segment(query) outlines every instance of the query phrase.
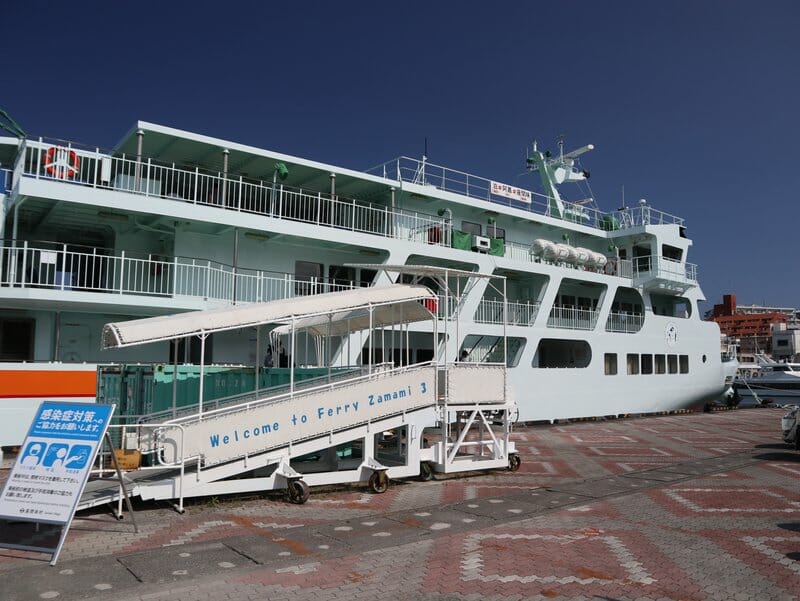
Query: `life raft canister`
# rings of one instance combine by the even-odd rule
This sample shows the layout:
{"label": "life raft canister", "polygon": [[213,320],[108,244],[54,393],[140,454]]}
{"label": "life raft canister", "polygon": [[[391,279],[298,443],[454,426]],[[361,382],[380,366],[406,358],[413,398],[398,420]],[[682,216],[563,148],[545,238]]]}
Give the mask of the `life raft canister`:
{"label": "life raft canister", "polygon": [[47,173],[52,176],[61,179],[73,178],[78,172],[80,165],[80,159],[74,151],[64,148],[50,147],[46,152],[42,160],[42,163]]}

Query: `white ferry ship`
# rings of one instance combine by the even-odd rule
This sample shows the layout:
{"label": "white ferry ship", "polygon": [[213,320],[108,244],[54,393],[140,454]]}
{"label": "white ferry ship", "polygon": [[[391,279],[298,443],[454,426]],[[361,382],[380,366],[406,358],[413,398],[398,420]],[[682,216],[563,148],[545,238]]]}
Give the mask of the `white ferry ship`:
{"label": "white ferry ship", "polygon": [[[0,225],[3,242],[0,261],[0,445],[19,444],[39,398],[94,401],[103,382],[99,364],[199,364],[212,365],[264,366],[267,333],[252,328],[217,334],[191,344],[154,343],[141,347],[101,350],[101,331],[108,322],[382,285],[407,277],[374,266],[431,266],[450,270],[446,280],[415,276],[439,295],[427,308],[452,325],[434,349],[430,323],[405,331],[406,341],[391,357],[374,356],[368,341],[354,335],[331,349],[332,363],[344,367],[370,362],[461,361],[507,363],[509,396],[519,404],[519,420],[530,421],[657,412],[687,408],[722,395],[733,372],[720,355],[718,325],[703,321],[697,303],[703,299],[683,220],[642,204],[604,213],[588,202],[568,202],[561,190],[587,178],[576,162],[592,145],[565,154],[562,147],[552,155],[532,145],[527,167],[541,178],[542,194],[405,156],[363,172],[145,122],[138,122],[112,151],[51,139],[0,138]],[[320,349],[300,341],[288,361],[299,367],[318,365]],[[487,278],[468,274],[504,276],[505,294]],[[278,357],[267,363],[280,369]]]}

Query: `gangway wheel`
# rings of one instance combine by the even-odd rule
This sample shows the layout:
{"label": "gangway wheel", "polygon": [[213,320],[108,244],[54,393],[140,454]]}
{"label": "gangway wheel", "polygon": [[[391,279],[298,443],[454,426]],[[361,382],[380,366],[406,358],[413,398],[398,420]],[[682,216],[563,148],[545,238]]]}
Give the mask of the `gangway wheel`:
{"label": "gangway wheel", "polygon": [[521,465],[521,460],[518,454],[514,453],[514,454],[509,455],[509,461],[507,469],[512,472],[518,471]]}
{"label": "gangway wheel", "polygon": [[289,481],[287,488],[287,493],[289,501],[295,504],[304,504],[308,499],[310,495],[310,489],[307,483],[300,479],[299,479]]}
{"label": "gangway wheel", "polygon": [[387,488],[388,490],[389,480],[385,471],[374,471],[368,481],[369,489],[374,493],[380,494],[386,492]]}

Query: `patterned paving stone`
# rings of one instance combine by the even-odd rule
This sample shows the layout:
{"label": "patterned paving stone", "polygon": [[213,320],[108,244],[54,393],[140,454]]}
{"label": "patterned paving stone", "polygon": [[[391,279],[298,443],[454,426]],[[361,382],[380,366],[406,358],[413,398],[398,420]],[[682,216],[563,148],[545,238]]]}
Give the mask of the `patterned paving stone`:
{"label": "patterned paving stone", "polygon": [[[787,601],[800,599],[800,455],[779,442],[776,428],[782,410],[759,409],[708,414],[688,414],[551,425],[517,426],[513,434],[524,462],[518,472],[497,471],[445,477],[429,482],[393,482],[386,494],[373,496],[359,486],[314,490],[307,505],[288,505],[280,495],[192,502],[183,516],[161,504],[137,502],[140,533],[133,533],[129,523],[112,521],[104,508],[75,523],[56,567],[50,569],[43,555],[0,549],[0,601],[36,601],[41,598],[130,601],[196,601],[416,599],[428,601],[587,600]],[[138,572],[150,573],[149,581],[137,581]]]}
{"label": "patterned paving stone", "polygon": [[190,580],[199,576],[211,574],[238,567],[251,567],[256,563],[222,543],[209,543],[201,545],[188,545],[161,549],[157,552],[148,552],[121,556],[116,559],[141,582],[169,582],[177,580]]}

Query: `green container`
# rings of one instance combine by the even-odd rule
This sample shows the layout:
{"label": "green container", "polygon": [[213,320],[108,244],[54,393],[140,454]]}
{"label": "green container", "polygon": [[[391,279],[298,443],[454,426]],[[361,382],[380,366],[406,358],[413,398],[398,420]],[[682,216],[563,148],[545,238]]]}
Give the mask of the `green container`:
{"label": "green container", "polygon": [[471,250],[471,234],[458,230],[454,229],[452,231],[452,239],[451,244],[453,248],[464,250]]}
{"label": "green container", "polygon": [[490,238],[490,245],[489,254],[496,256],[505,256],[505,244],[503,239],[497,238]]}
{"label": "green container", "polygon": [[599,222],[600,228],[605,231],[612,231],[620,229],[620,224],[619,220],[612,215],[602,215]]}

